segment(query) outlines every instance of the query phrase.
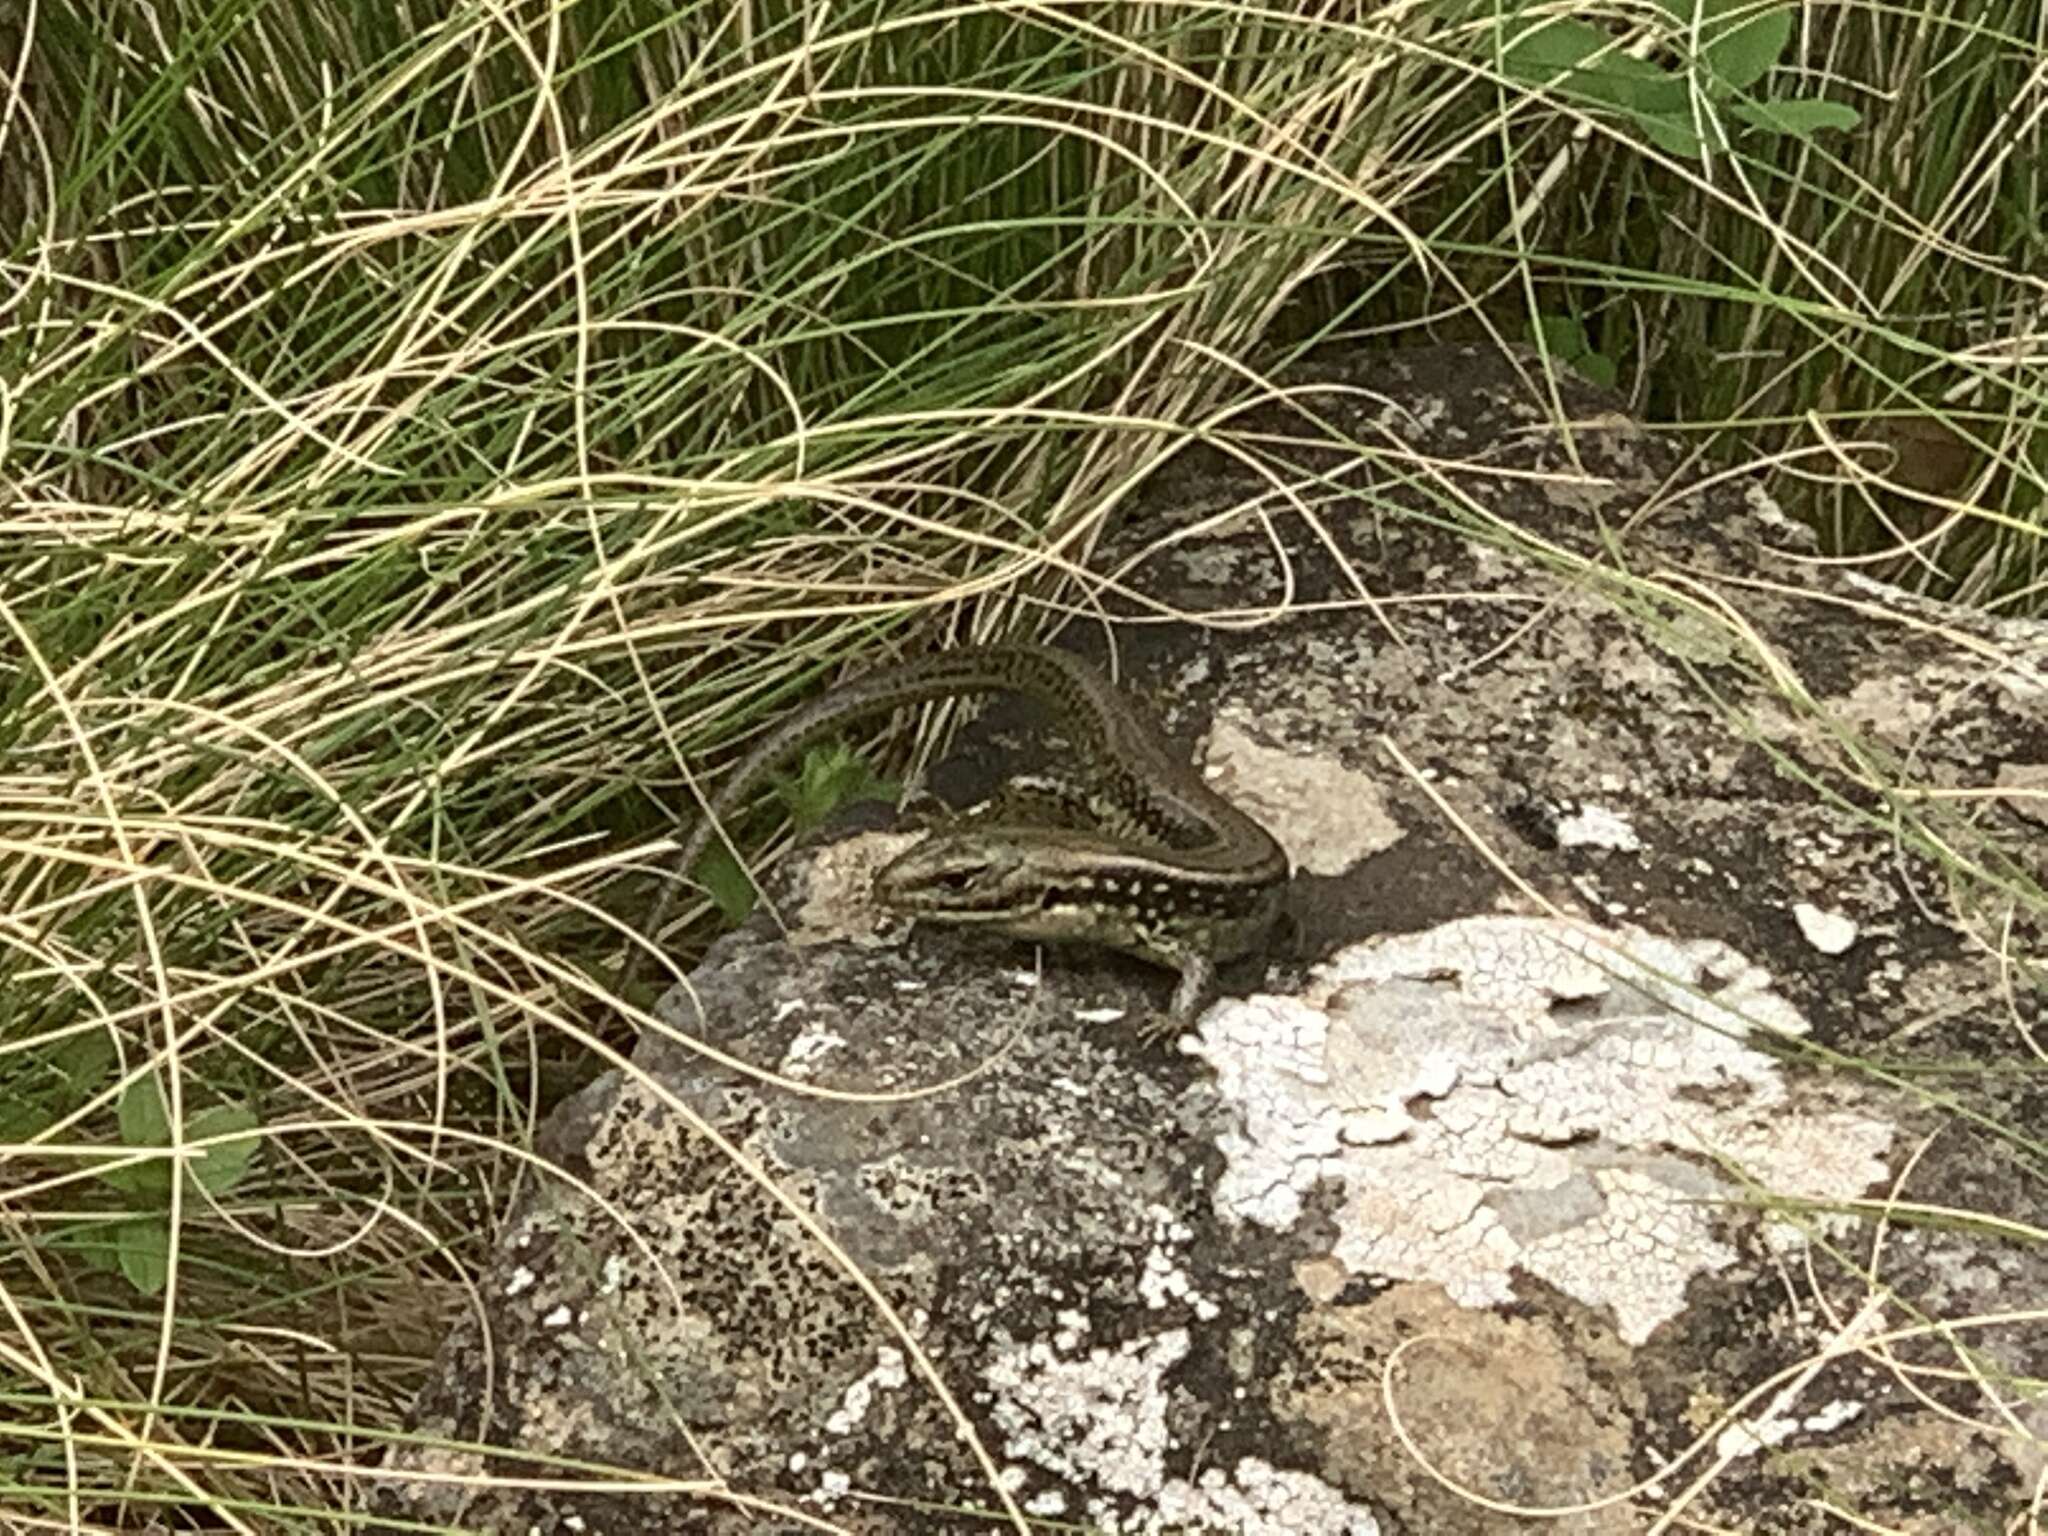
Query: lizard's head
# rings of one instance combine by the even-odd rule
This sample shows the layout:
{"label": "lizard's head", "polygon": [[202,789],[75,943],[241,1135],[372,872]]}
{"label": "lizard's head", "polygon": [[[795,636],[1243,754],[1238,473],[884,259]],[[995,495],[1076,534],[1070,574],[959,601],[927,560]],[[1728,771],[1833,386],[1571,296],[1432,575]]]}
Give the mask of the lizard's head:
{"label": "lizard's head", "polygon": [[881,869],[873,887],[878,903],[896,913],[955,923],[1010,923],[1041,910],[1047,893],[1043,878],[1014,839],[977,833],[954,833],[928,837]]}
{"label": "lizard's head", "polygon": [[1129,887],[1107,870],[1117,851],[1098,837],[1059,829],[1031,827],[1018,834],[1004,828],[942,833],[915,845],[878,873],[874,889],[878,904],[900,915],[947,925],[989,928],[1012,937],[1042,941],[1083,940],[1147,954],[1155,947],[1144,924],[1112,897],[1116,886]]}

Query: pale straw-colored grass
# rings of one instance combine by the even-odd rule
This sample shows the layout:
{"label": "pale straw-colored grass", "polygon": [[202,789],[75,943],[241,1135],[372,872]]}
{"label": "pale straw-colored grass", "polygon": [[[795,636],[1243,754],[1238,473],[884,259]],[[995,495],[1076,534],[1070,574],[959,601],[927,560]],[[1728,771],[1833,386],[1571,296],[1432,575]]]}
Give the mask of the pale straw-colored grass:
{"label": "pale straw-colored grass", "polygon": [[[1235,428],[1293,349],[1321,340],[1528,335],[1570,318],[1640,412],[1688,431],[1722,470],[1756,469],[1833,533],[1838,556],[1983,604],[2039,606],[2042,45],[2021,8],[1807,11],[1780,76],[1859,106],[1863,126],[1802,144],[1745,139],[1696,161],[1642,145],[1628,123],[1504,71],[1492,6],[990,3],[850,9],[500,0],[447,7],[38,0],[0,25],[0,731],[0,883],[7,1023],[0,1027],[0,1353],[14,1382],[0,1492],[23,1529],[133,1529],[155,1512],[243,1531],[330,1528],[356,1508],[453,1311],[472,1305],[496,1220],[533,1181],[568,1178],[529,1151],[545,1107],[625,1051],[645,1014],[604,987],[660,880],[676,826],[735,742],[852,659],[938,638],[1026,631],[1091,605],[1098,534],[1147,473],[1198,437],[1260,467],[1269,497],[1315,516],[1332,494]],[[1875,791],[1903,842],[1939,852],[1976,929],[2028,990],[2041,892],[1905,765],[1874,764],[1846,728],[1816,792]],[[1557,562],[1646,624],[1683,609],[1801,700],[1727,594],[1533,545],[1447,494],[1443,516]],[[253,1110],[262,1154],[226,1189],[160,1176],[154,1196],[108,1183],[113,1164],[194,1159],[244,1140],[201,1118],[224,1103]],[[1900,1341],[1999,1320],[1894,1321],[1872,1244],[1872,1323],[1836,1335],[1897,1372]],[[1349,603],[1393,637],[1463,599],[1384,605],[1360,570]],[[121,1128],[142,1080],[162,1084],[170,1149]],[[1655,7],[1615,6],[1615,47],[1662,58]],[[2032,1136],[1968,1103],[1958,1133],[2002,1136],[2038,1168]],[[944,1392],[870,1281],[812,1231]],[[977,1441],[987,1482],[959,1494],[1022,1525]],[[1379,443],[1350,445],[1431,484],[1441,473]],[[1673,1472],[1652,1497],[1678,1529],[1691,1489]],[[1990,1423],[2012,1389],[1970,1357]],[[2015,1070],[2039,1056],[2014,1007]]]}

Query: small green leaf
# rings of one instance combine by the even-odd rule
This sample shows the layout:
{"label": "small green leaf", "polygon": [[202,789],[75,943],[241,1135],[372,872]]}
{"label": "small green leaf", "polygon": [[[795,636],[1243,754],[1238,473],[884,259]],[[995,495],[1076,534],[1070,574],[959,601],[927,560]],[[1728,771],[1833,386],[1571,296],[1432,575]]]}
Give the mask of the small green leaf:
{"label": "small green leaf", "polygon": [[63,1075],[74,1093],[81,1096],[104,1077],[114,1058],[114,1044],[108,1033],[100,1029],[92,1029],[68,1039],[52,1053],[52,1062]]}
{"label": "small green leaf", "polygon": [[[205,1191],[218,1195],[232,1188],[244,1175],[260,1143],[259,1136],[252,1134],[193,1152],[186,1166],[188,1174]],[[187,1140],[194,1141],[246,1131],[253,1132],[258,1123],[256,1115],[245,1107],[217,1104],[190,1117],[186,1130]]]}
{"label": "small green leaf", "polygon": [[1576,317],[1566,314],[1547,314],[1538,317],[1537,326],[1543,348],[1552,355],[1567,361],[1574,360],[1590,349],[1590,344],[1583,327]]}
{"label": "small green leaf", "polygon": [[1601,387],[1612,388],[1618,379],[1618,367],[1614,360],[1597,351],[1586,351],[1570,361],[1571,365],[1589,381]]}
{"label": "small green leaf", "polygon": [[722,845],[715,843],[700,859],[693,875],[710,896],[729,925],[736,926],[745,920],[752,910],[757,897],[755,887],[733,854]]}
{"label": "small green leaf", "polygon": [[790,811],[793,824],[798,833],[811,831],[843,805],[862,799],[892,799],[897,787],[877,776],[865,759],[842,744],[807,752],[797,777],[782,786],[780,792]]}
{"label": "small green leaf", "polygon": [[123,1142],[130,1147],[159,1147],[169,1144],[169,1122],[161,1092],[153,1075],[144,1075],[131,1082],[123,1092],[118,1111],[119,1128]]}
{"label": "small green leaf", "polygon": [[1760,131],[1785,134],[1803,138],[1823,129],[1850,129],[1860,125],[1861,117],[1858,110],[1845,104],[1816,99],[1792,99],[1733,104],[1731,112]]}
{"label": "small green leaf", "polygon": [[1672,155],[1688,158],[1700,158],[1704,152],[1703,142],[1694,130],[1692,116],[1688,114],[1643,114],[1636,119],[1646,136],[1659,148]]}
{"label": "small green leaf", "polygon": [[114,1229],[114,1238],[121,1271],[138,1292],[147,1297],[159,1294],[167,1283],[169,1268],[170,1234],[166,1223],[153,1217],[121,1223]]}
{"label": "small green leaf", "polygon": [[1731,91],[1744,91],[1762,79],[1783,55],[1792,35],[1794,19],[1791,9],[1782,7],[1749,18],[1708,36],[1703,48],[1703,60],[1716,82]]}
{"label": "small green leaf", "polygon": [[170,1171],[168,1159],[160,1157],[145,1161],[121,1164],[96,1171],[96,1177],[113,1188],[132,1197],[136,1204],[155,1209],[167,1208],[170,1197]]}
{"label": "small green leaf", "polygon": [[[877,776],[864,758],[840,743],[808,752],[797,774],[777,784],[777,792],[788,811],[793,827],[800,834],[814,829],[842,806],[861,799],[895,800],[899,787],[892,781]],[[730,925],[742,923],[755,906],[757,891],[738,861],[723,844],[714,842],[700,859],[693,873]]]}
{"label": "small green leaf", "polygon": [[1567,314],[1546,314],[1538,317],[1535,326],[1544,348],[1552,359],[1568,366],[1596,384],[1612,386],[1618,374],[1616,363],[1595,350],[1583,323],[1575,316]]}
{"label": "small green leaf", "polygon": [[64,1247],[94,1269],[103,1273],[118,1273],[120,1246],[118,1240],[121,1224],[108,1224],[95,1227],[91,1234],[65,1243]]}
{"label": "small green leaf", "polygon": [[[168,1148],[171,1138],[167,1114],[154,1077],[139,1078],[124,1091],[118,1114],[123,1145],[135,1149]],[[259,1145],[258,1137],[252,1134],[193,1155],[187,1166],[189,1175],[206,1190],[217,1193],[228,1189],[244,1174]],[[106,1168],[97,1177],[114,1188],[160,1209],[169,1204],[171,1165],[168,1158]],[[185,1140],[253,1132],[259,1121],[249,1109],[229,1105],[213,1105],[187,1118]]]}

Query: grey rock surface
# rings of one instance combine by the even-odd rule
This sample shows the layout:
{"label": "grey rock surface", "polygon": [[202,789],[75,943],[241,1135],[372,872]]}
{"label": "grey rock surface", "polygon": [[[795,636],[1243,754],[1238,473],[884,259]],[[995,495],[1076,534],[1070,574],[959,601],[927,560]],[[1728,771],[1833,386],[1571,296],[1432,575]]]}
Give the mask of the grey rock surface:
{"label": "grey rock surface", "polygon": [[[1226,970],[1224,994],[1172,1045],[1140,1041],[1172,978],[1117,957],[889,927],[865,901],[865,880],[907,835],[859,830],[789,861],[773,888],[788,937],[765,914],[722,941],[662,1009],[673,1029],[562,1109],[543,1149],[559,1162],[510,1231],[481,1316],[459,1320],[417,1420],[426,1433],[508,1447],[523,1461],[409,1450],[392,1510],[475,1530],[956,1532],[1006,1527],[1005,1509],[1103,1532],[1636,1532],[1675,1506],[1702,1529],[1840,1531],[1829,1504],[1909,1533],[2005,1530],[2043,1475],[2048,1413],[2015,1384],[2048,1371],[2040,1326],[1997,1321],[2048,1296],[2043,1246],[1989,1228],[1873,1215],[1884,1199],[2044,1221],[2038,1148],[2000,1128],[2039,1124],[2040,947],[2010,892],[2042,877],[2048,754],[2048,630],[1927,605],[1812,562],[1810,541],[1742,479],[1707,483],[1590,388],[1559,382],[1574,430],[1549,428],[1533,358],[1450,349],[1334,358],[1291,379],[1301,407],[1257,419],[1290,494],[1221,455],[1181,457],[1098,553],[1120,675],[1296,861],[1290,932],[1272,957]],[[936,786],[970,800],[1019,762],[1024,714],[997,708],[966,731]]]}

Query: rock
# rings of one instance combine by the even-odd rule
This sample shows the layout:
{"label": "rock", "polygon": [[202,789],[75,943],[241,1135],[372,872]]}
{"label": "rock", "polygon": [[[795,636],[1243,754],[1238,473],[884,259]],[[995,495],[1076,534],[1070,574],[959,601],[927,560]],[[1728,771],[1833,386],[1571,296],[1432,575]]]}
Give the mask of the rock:
{"label": "rock", "polygon": [[[1628,1532],[1674,1506],[1706,1529],[1832,1531],[1826,1497],[1892,1530],[1995,1529],[2041,1466],[2041,1449],[1991,1415],[1928,1318],[1964,1319],[1977,1370],[2038,1378],[2048,1366],[2039,1336],[1995,1320],[2048,1292],[2048,1257],[1984,1224],[1875,1222],[1885,1198],[2044,1223],[2038,1182],[1994,1128],[2042,1121],[2034,1072],[1955,1073],[1918,1089],[1905,1063],[2020,1059],[2042,1005],[1999,965],[2041,939],[1999,894],[2039,838],[2035,784],[2000,767],[2048,763],[2048,629],[1940,608],[1801,561],[1811,545],[1752,485],[1698,482],[1677,451],[1569,379],[1570,444],[1547,426],[1531,358],[1450,349],[1337,357],[1295,375],[1296,407],[1244,423],[1295,470],[1291,504],[1222,454],[1179,458],[1099,553],[1131,612],[1168,603],[1210,622],[1122,631],[1119,664],[1221,787],[1287,843],[1298,868],[1285,947],[1225,972],[1225,994],[1170,1048],[1139,1040],[1173,980],[1123,958],[879,925],[864,882],[903,834],[860,832],[789,862],[772,888],[801,945],[761,917],[716,945],[632,1060],[561,1108],[544,1147],[559,1163],[512,1223],[481,1325],[461,1318],[415,1417],[425,1433],[507,1447],[518,1461],[404,1451],[389,1471],[558,1478],[552,1487],[398,1480],[386,1512],[495,1530],[944,1532],[1004,1528],[1019,1513],[1111,1532]],[[936,785],[971,799],[1007,772],[1021,713],[998,707],[968,730]],[[540,1457],[572,1457],[662,1482],[585,1488]],[[1892,801],[1895,785],[1986,793]]]}

